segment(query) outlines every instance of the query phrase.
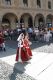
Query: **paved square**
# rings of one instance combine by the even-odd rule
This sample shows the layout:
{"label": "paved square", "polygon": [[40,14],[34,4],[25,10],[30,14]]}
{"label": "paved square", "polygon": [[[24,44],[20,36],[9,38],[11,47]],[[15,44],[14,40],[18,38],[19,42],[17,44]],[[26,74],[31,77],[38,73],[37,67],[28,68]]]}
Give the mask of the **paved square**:
{"label": "paved square", "polygon": [[[39,47],[37,47],[38,45],[37,44],[40,44],[40,43],[36,43],[37,46],[34,47],[37,47],[37,48],[32,49],[32,53],[33,53],[32,59],[27,62],[27,63],[21,64],[21,63],[18,63],[15,61],[15,56],[16,56],[16,49],[15,48],[11,48],[7,46],[7,49],[6,52],[1,52],[0,56],[1,55],[0,60],[1,60],[5,62],[8,64],[16,68],[17,70],[21,71],[22,73],[26,73],[28,75],[34,78],[35,80],[53,80],[53,53],[50,53],[53,52],[53,49],[52,48],[53,48],[53,43],[50,44],[50,45],[47,44]],[[7,54],[9,55],[7,56]],[[52,50],[52,51],[51,50]],[[50,52],[51,51],[51,52]],[[6,56],[5,56],[6,55]],[[23,79],[24,80],[24,79]],[[33,79],[32,80],[33,80]]]}

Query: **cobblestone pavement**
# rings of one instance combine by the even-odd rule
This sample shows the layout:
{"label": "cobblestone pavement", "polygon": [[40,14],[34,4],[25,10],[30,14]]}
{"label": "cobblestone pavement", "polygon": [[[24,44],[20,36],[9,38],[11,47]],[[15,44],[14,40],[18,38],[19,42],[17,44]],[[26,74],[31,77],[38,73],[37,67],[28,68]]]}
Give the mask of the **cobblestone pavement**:
{"label": "cobblestone pavement", "polygon": [[[0,60],[0,80],[36,80],[34,79],[30,76],[26,74],[25,73],[20,71],[14,67],[8,64],[7,63]],[[10,41],[6,42],[6,52],[2,51],[0,51],[0,58],[6,57],[16,54],[17,42],[13,41]]]}
{"label": "cobblestone pavement", "polygon": [[[32,41],[31,49],[36,52],[44,52],[49,53],[53,53],[53,41],[52,41],[49,43],[38,41]],[[10,48],[16,49],[17,47],[17,42],[13,41],[10,42],[9,40],[7,44]]]}
{"label": "cobblestone pavement", "polygon": [[[15,67],[11,66],[8,64],[2,61],[0,61],[0,80],[35,80],[35,79],[33,79],[32,77],[26,74],[23,72],[18,71],[18,69],[16,69]],[[33,51],[35,51],[35,52],[46,52],[46,53],[53,53],[53,42],[49,44],[48,43],[44,43],[44,42],[32,42],[32,44],[31,47]],[[10,56],[16,54],[17,42],[11,41],[11,42],[8,41],[6,44],[6,52],[3,51],[0,51],[0,58],[7,57],[7,56]],[[40,54],[35,55],[38,57],[38,55],[40,55]],[[42,55],[42,53],[41,54]],[[41,64],[42,65],[42,63]],[[45,55],[45,54],[44,55]],[[47,54],[46,54],[47,55]],[[40,57],[40,56],[39,57]],[[39,59],[39,58],[38,58]],[[42,60],[41,61],[42,61]],[[47,63],[48,63],[48,62]],[[42,68],[41,69],[42,69]]]}
{"label": "cobblestone pavement", "polygon": [[3,63],[0,59],[0,80],[36,80],[34,79],[28,75],[19,71],[13,67],[9,65],[4,62]]}
{"label": "cobblestone pavement", "polygon": [[49,43],[43,42],[33,42],[33,45],[31,47],[33,51],[38,52],[42,52],[49,53],[53,53],[53,42]]}

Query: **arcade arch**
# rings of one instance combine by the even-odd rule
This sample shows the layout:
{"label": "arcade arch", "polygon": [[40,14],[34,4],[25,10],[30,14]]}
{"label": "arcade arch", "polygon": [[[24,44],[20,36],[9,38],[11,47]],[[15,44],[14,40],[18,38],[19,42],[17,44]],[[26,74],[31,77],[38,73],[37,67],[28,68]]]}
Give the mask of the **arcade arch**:
{"label": "arcade arch", "polygon": [[35,28],[36,27],[43,28],[45,23],[45,20],[43,15],[42,14],[38,14],[35,16],[34,23]]}
{"label": "arcade arch", "polygon": [[32,17],[29,13],[25,13],[21,15],[20,20],[20,25],[22,26],[25,25],[23,26],[27,28],[28,27],[33,27],[33,22]]}
{"label": "arcade arch", "polygon": [[3,15],[2,22],[2,28],[5,28],[3,29],[8,28],[15,29],[16,27],[16,23],[18,23],[18,19],[16,15],[13,13],[5,13],[7,14]]}
{"label": "arcade arch", "polygon": [[53,25],[53,15],[49,14],[46,16],[46,23],[47,27],[52,27]]}

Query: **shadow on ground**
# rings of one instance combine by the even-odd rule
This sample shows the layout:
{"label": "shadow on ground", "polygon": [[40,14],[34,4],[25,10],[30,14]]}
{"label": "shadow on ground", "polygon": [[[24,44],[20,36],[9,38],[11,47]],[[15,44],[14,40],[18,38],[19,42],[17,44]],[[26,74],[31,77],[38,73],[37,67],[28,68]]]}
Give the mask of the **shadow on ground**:
{"label": "shadow on ground", "polygon": [[[19,63],[15,63],[12,74],[10,74],[9,79],[12,80],[18,80],[16,79],[21,80],[22,80],[23,77],[27,77],[24,75],[23,74],[25,70],[25,66],[29,63],[23,63],[25,64]],[[22,67],[21,68],[21,66],[22,66]],[[21,71],[21,69],[22,69],[22,70]]]}

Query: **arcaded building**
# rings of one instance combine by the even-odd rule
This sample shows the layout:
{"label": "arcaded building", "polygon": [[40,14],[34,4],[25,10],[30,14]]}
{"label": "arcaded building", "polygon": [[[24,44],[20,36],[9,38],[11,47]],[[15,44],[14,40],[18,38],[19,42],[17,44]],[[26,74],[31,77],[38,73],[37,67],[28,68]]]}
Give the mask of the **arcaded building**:
{"label": "arcaded building", "polygon": [[0,0],[0,28],[8,28],[15,29],[17,26],[17,24],[20,28],[20,25],[24,25],[26,28],[29,27],[37,27],[41,25],[49,27],[50,26],[52,26],[53,28],[53,0]]}

